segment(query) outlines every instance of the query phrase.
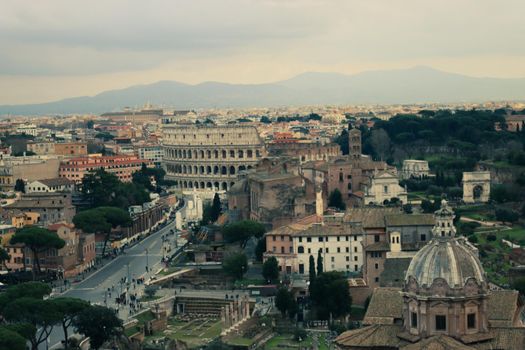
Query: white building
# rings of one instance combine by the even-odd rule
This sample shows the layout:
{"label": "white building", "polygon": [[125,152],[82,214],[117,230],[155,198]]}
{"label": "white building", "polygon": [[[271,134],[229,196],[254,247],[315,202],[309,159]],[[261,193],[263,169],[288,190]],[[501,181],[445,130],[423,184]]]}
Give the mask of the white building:
{"label": "white building", "polygon": [[27,185],[26,192],[30,193],[39,192],[72,192],[74,183],[66,178],[55,178],[51,179],[36,180],[31,182]]}
{"label": "white building", "polygon": [[317,266],[318,254],[320,251],[323,261],[323,271],[360,272],[363,264],[363,258],[362,241],[364,233],[362,229],[353,227],[353,229],[346,225],[339,225],[335,226],[319,224],[313,224],[307,229],[297,233],[292,237],[293,241],[294,253],[296,252],[297,272],[301,274],[308,274],[310,256],[314,257]]}
{"label": "white building", "polygon": [[148,160],[152,162],[157,166],[160,166],[163,156],[163,150],[161,146],[144,146],[146,147],[141,147],[137,150],[139,159],[143,159]]}
{"label": "white building", "polygon": [[407,203],[407,193],[406,189],[400,186],[397,175],[387,171],[382,171],[375,173],[368,188],[367,186],[365,197],[365,205],[372,204],[382,205],[385,201],[389,201],[396,197],[403,203]]}
{"label": "white building", "polygon": [[429,166],[427,161],[421,160],[414,160],[410,159],[408,160],[404,160],[402,169],[400,173],[400,179],[419,178],[429,177]]}

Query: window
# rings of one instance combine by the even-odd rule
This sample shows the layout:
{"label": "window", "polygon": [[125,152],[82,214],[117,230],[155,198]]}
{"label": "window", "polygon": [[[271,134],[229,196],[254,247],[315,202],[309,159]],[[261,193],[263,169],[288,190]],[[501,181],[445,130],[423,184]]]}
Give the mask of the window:
{"label": "window", "polygon": [[476,314],[474,313],[469,313],[467,316],[467,328],[472,329],[477,328],[476,325]]}
{"label": "window", "polygon": [[292,253],[293,253],[293,248],[291,245],[289,248],[289,252]]}
{"label": "window", "polygon": [[331,257],[331,262],[335,262],[335,257]]}
{"label": "window", "polygon": [[376,270],[380,268],[379,267],[378,263],[375,263],[375,268]]}
{"label": "window", "polygon": [[272,240],[275,241],[276,241],[276,236],[272,236]]}
{"label": "window", "polygon": [[356,256],[354,256],[354,261],[358,261],[358,257]]}
{"label": "window", "polygon": [[357,253],[358,252],[358,248],[356,247],[354,247],[354,252]]}
{"label": "window", "polygon": [[384,193],[388,193],[388,186],[384,186]]}
{"label": "window", "polygon": [[327,253],[329,253],[329,248],[326,248],[325,251]]}
{"label": "window", "polygon": [[422,241],[426,241],[426,234],[421,234],[420,237],[421,242]]}
{"label": "window", "polygon": [[375,277],[375,279],[374,279],[376,283],[379,283],[379,277]]}
{"label": "window", "polygon": [[417,313],[415,312],[411,312],[411,327],[413,328],[417,328],[418,321],[417,318]]}
{"label": "window", "polygon": [[340,237],[338,235],[337,237],[337,241],[339,242],[340,241]]}
{"label": "window", "polygon": [[298,239],[301,244],[302,242],[302,237],[298,237],[300,238]]}
{"label": "window", "polygon": [[281,242],[282,241],[284,241],[284,237],[282,234],[280,237]]}
{"label": "window", "polygon": [[354,271],[358,271],[358,265],[354,265]]}
{"label": "window", "polygon": [[346,247],[346,253],[349,253],[349,247]]}
{"label": "window", "polygon": [[299,246],[297,252],[301,254],[302,253],[304,253],[304,247],[303,246]]}
{"label": "window", "polygon": [[308,248],[308,254],[312,253],[311,252],[311,248]]}
{"label": "window", "polygon": [[435,318],[435,329],[438,331],[446,331],[447,326],[446,317],[445,315],[436,315]]}
{"label": "window", "polygon": [[348,256],[346,256],[346,261],[349,261],[350,259],[350,257]]}
{"label": "window", "polygon": [[340,251],[340,247],[337,248],[337,253],[338,253],[342,252]]}
{"label": "window", "polygon": [[284,248],[285,247],[281,247],[281,253],[284,254],[285,253]]}
{"label": "window", "polygon": [[323,242],[323,237],[319,237],[318,240],[319,242]]}
{"label": "window", "polygon": [[307,242],[312,242],[312,241],[311,237],[307,237]]}
{"label": "window", "polygon": [[374,242],[376,242],[376,243],[380,241],[380,236],[378,235],[374,235]]}
{"label": "window", "polygon": [[357,236],[354,236],[354,241],[357,241]]}

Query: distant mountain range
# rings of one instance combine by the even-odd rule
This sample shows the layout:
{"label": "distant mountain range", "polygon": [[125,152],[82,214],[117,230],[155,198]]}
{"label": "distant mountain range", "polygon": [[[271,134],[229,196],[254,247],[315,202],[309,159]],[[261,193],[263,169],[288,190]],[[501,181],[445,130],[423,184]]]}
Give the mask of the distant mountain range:
{"label": "distant mountain range", "polygon": [[479,78],[445,72],[426,67],[415,67],[410,69],[377,71],[369,71],[352,75],[333,73],[304,73],[287,80],[264,84],[232,84],[216,82],[205,82],[193,85],[172,81],[161,81],[146,85],[138,85],[123,89],[103,92],[94,96],[75,97],[47,103],[20,105],[0,105],[0,115],[11,114],[23,114],[30,115],[47,114],[100,113],[120,110],[127,106],[140,106],[148,102],[154,105],[172,106],[178,109],[209,108],[267,107],[332,104],[377,104],[479,102],[493,100],[525,100],[525,78],[514,79],[494,78]]}

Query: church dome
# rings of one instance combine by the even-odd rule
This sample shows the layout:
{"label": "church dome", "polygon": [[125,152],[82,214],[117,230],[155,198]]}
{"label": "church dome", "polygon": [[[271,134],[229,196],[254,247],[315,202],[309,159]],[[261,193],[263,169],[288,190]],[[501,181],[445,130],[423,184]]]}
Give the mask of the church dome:
{"label": "church dome", "polygon": [[407,284],[412,278],[421,287],[430,288],[437,279],[445,280],[450,288],[463,288],[470,278],[474,278],[478,284],[486,284],[484,271],[478,258],[475,248],[463,238],[443,238],[439,237],[434,239],[425,246],[413,257],[406,274],[405,280]]}

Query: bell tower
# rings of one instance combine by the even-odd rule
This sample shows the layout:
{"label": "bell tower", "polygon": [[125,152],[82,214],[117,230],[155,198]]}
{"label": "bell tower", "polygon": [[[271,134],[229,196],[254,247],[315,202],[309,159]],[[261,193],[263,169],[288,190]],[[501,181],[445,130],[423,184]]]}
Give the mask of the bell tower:
{"label": "bell tower", "polygon": [[360,159],[362,152],[361,135],[361,131],[356,128],[352,128],[350,124],[349,127],[348,137],[349,143],[349,153],[350,159]]}

